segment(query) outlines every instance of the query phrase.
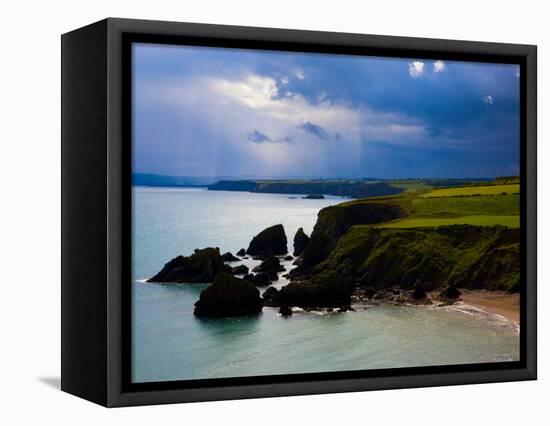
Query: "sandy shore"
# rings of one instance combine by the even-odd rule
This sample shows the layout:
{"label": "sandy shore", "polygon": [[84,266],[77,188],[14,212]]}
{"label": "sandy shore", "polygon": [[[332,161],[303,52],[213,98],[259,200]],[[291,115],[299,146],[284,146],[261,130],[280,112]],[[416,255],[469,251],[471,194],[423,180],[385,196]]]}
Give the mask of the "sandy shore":
{"label": "sandy shore", "polygon": [[484,310],[484,311],[502,316],[519,324],[520,315],[519,293],[512,294],[504,292],[481,290],[467,290],[461,289],[462,293],[461,301],[465,304]]}

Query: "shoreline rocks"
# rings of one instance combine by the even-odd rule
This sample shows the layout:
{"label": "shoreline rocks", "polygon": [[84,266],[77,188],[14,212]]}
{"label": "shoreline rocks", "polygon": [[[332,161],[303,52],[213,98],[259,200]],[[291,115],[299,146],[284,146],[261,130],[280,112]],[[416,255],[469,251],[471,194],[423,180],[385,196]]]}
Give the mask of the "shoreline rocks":
{"label": "shoreline rocks", "polygon": [[269,276],[267,273],[261,272],[256,274],[255,275],[251,273],[246,274],[243,278],[244,279],[254,284],[254,285],[262,287],[262,286],[266,286],[270,285],[271,281]]}
{"label": "shoreline rocks", "polygon": [[285,305],[280,307],[279,312],[283,317],[287,317],[292,315],[293,312],[291,307]]}
{"label": "shoreline rocks", "polygon": [[272,273],[282,272],[286,270],[281,264],[278,258],[274,256],[270,256],[263,260],[260,265],[253,268],[253,272],[264,272],[269,274]]}
{"label": "shoreline rocks", "polygon": [[280,289],[271,301],[279,306],[287,305],[306,308],[329,307],[336,307],[349,306],[351,302],[352,286],[349,285],[341,275],[333,271],[324,271],[319,274],[312,277],[306,281],[294,281]]}
{"label": "shoreline rocks", "polygon": [[462,294],[458,288],[452,285],[450,285],[439,293],[439,298],[444,301],[448,301],[453,302],[458,300]]}
{"label": "shoreline rocks", "polygon": [[234,266],[231,270],[231,273],[234,275],[245,275],[249,273],[249,268],[245,265],[239,265],[235,267]]}
{"label": "shoreline rocks", "polygon": [[[267,286],[271,284],[272,278],[269,274],[262,272],[260,272],[253,276],[251,280],[252,283],[257,286]],[[277,276],[273,281],[279,280]]]}
{"label": "shoreline rocks", "polygon": [[264,292],[262,296],[263,300],[263,305],[266,306],[272,307],[276,306],[276,301],[275,301],[279,292],[276,288],[272,287],[268,287]]}

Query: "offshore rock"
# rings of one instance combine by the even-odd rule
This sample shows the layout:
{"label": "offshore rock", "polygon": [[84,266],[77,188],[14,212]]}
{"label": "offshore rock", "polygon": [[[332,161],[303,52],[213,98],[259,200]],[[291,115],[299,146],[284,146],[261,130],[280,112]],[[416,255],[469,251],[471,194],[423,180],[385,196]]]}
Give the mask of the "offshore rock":
{"label": "offshore rock", "polygon": [[223,270],[224,264],[219,248],[205,248],[204,250],[196,249],[190,257],[179,256],[169,261],[154,277],[150,278],[147,282],[166,283],[211,283],[217,274]]}
{"label": "offshore rock", "polygon": [[261,312],[262,306],[259,291],[254,285],[249,282],[225,273],[221,273],[216,276],[213,284],[209,287],[201,292],[199,300],[195,304],[194,314],[198,316],[219,317],[250,315]]}
{"label": "offshore rock", "polygon": [[267,228],[254,237],[250,243],[246,253],[252,256],[282,255],[287,253],[287,239],[283,225],[279,224]]}

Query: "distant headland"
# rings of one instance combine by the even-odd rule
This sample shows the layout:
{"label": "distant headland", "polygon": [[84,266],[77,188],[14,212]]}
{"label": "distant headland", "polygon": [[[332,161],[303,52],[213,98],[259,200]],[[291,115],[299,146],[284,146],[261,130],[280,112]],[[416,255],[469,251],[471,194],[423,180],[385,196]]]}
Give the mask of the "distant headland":
{"label": "distant headland", "polygon": [[275,179],[231,177],[218,176],[208,177],[168,176],[163,175],[143,173],[132,173],[132,186],[187,188],[202,188],[212,191],[229,191],[278,194],[305,195],[307,199],[320,199],[327,195],[357,199],[373,197],[396,195],[412,191],[433,188],[442,188],[481,185],[497,182],[503,184],[518,181],[517,177],[484,178],[460,178],[388,179],[366,178],[335,178],[319,179],[315,178]]}

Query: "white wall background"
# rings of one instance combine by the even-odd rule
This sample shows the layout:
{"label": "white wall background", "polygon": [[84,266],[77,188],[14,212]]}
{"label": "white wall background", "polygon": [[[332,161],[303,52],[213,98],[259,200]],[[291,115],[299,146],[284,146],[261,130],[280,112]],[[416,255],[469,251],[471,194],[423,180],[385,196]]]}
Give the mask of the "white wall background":
{"label": "white wall background", "polygon": [[501,425],[542,424],[549,419],[548,397],[550,393],[548,308],[550,293],[546,287],[550,277],[547,252],[550,233],[548,222],[539,220],[539,380],[534,382],[391,391],[178,405],[107,410],[59,391],[60,325],[60,34],[109,16],[319,30],[538,44],[539,51],[539,217],[544,219],[550,212],[546,189],[550,184],[547,139],[550,108],[546,77],[550,74],[548,16],[544,1],[474,1],[466,0],[451,2],[422,0],[366,1],[340,0],[331,2],[286,0],[268,1],[221,0],[177,1],[156,0],[30,1],[19,0],[1,3],[0,99],[1,111],[0,132],[0,259],[3,278],[0,283],[0,422],[7,425],[45,423],[93,425],[104,424],[240,424],[375,424],[382,422],[393,424],[496,424]]}

